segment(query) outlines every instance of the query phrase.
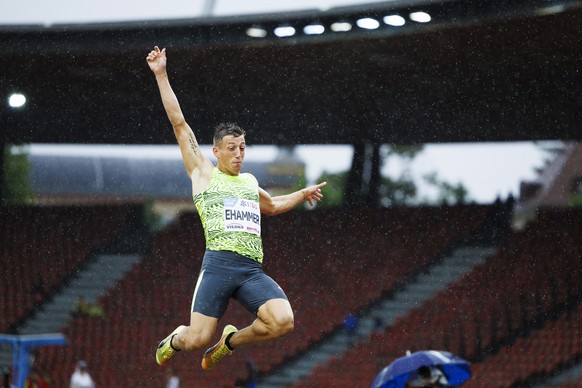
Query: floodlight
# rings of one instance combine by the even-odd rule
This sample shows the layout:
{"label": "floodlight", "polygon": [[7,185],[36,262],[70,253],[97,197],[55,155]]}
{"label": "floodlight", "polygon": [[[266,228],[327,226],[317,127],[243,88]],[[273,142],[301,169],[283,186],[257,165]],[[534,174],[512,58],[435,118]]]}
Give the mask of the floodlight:
{"label": "floodlight", "polygon": [[23,94],[19,93],[15,93],[11,95],[10,95],[8,99],[8,103],[10,107],[15,108],[19,108],[25,105],[26,103],[26,98]]}
{"label": "floodlight", "polygon": [[330,27],[333,32],[346,32],[351,30],[352,28],[352,24],[348,22],[335,22]]}
{"label": "floodlight", "polygon": [[289,37],[295,35],[295,28],[290,26],[281,26],[274,29],[274,34],[279,37]]}
{"label": "floodlight", "polygon": [[363,28],[361,29],[366,29],[370,30],[379,28],[380,24],[376,19],[370,18],[360,18],[362,19],[358,19],[356,23],[358,27]]}
{"label": "floodlight", "polygon": [[267,31],[264,29],[260,27],[251,27],[246,30],[246,34],[250,37],[257,38],[263,38],[267,36]]}
{"label": "floodlight", "polygon": [[325,31],[325,27],[323,25],[319,24],[312,24],[304,27],[303,32],[307,35],[316,35],[321,34]]}
{"label": "floodlight", "polygon": [[416,22],[422,23],[426,23],[431,21],[431,17],[428,13],[424,12],[414,12],[409,14],[410,19]]}
{"label": "floodlight", "polygon": [[402,16],[398,15],[388,15],[383,18],[384,23],[388,25],[395,26],[402,26],[405,24],[405,20]]}

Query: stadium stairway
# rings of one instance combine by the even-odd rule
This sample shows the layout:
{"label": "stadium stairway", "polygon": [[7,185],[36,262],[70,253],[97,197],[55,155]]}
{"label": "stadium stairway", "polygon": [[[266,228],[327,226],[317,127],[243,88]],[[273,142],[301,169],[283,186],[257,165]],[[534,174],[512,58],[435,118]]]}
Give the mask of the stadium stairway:
{"label": "stadium stairway", "polygon": [[388,298],[380,301],[364,315],[360,317],[358,326],[355,335],[349,336],[344,330],[338,330],[317,344],[309,348],[305,353],[269,374],[261,377],[256,385],[261,388],[291,386],[309,375],[318,365],[326,363],[332,358],[341,356],[358,341],[366,340],[376,330],[383,330],[391,325],[400,317],[405,315],[412,309],[431,299],[439,292],[460,279],[476,265],[484,262],[487,257],[495,252],[496,247],[484,247],[462,246],[455,249],[442,260],[432,266],[398,290]]}
{"label": "stadium stairway", "polygon": [[582,361],[581,361],[561,371],[554,376],[552,376],[546,379],[541,383],[533,385],[532,388],[560,387],[564,387],[568,384],[577,384],[573,386],[582,385]]}
{"label": "stadium stairway", "polygon": [[[122,278],[133,266],[141,260],[141,255],[97,255],[87,266],[71,279],[67,286],[63,288],[49,301],[40,307],[33,316],[17,329],[18,334],[22,335],[58,332],[64,327],[74,311],[77,299],[80,295],[90,304],[96,303],[99,297]],[[5,367],[12,364],[12,350],[10,346],[0,346],[0,366]]]}
{"label": "stadium stairway", "polygon": [[117,283],[133,266],[141,260],[141,256],[128,254],[129,255],[98,255],[82,270],[69,283],[47,303],[42,306],[37,312],[18,329],[18,334],[32,334],[58,332],[66,323],[75,309],[75,303],[80,296],[90,304],[95,304],[100,296]]}

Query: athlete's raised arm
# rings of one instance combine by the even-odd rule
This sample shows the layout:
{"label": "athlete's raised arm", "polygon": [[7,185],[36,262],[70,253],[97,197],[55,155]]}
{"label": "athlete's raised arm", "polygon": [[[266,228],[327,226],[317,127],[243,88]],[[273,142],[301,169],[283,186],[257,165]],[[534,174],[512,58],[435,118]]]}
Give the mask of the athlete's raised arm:
{"label": "athlete's raised arm", "polygon": [[148,54],[147,59],[148,64],[155,76],[164,108],[172,126],[181,151],[183,161],[189,177],[193,179],[193,172],[204,175],[209,174],[208,171],[213,167],[212,163],[201,151],[195,135],[185,119],[176,96],[170,85],[166,69],[167,60],[166,57],[166,48],[161,50],[156,45],[153,50]]}
{"label": "athlete's raised arm", "polygon": [[290,194],[271,197],[265,189],[259,188],[259,201],[261,212],[268,215],[280,214],[288,211],[292,209],[300,203],[306,200],[312,207],[315,201],[319,201],[324,197],[320,189],[325,186],[327,182],[323,182],[312,186],[310,186]]}

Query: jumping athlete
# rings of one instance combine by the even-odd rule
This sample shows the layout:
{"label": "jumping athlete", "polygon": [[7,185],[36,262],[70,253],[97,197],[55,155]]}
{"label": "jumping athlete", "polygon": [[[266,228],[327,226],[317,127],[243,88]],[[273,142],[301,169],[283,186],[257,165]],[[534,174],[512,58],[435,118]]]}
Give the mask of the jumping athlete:
{"label": "jumping athlete", "polygon": [[323,198],[321,190],[325,182],[282,196],[272,196],[259,186],[255,177],[248,173],[240,173],[245,154],[245,131],[233,124],[220,124],[215,129],[212,151],[217,160],[216,167],[201,151],[194,133],[185,120],[177,99],[170,85],[166,69],[166,49],[161,50],[156,46],[147,56],[148,64],[155,76],[165,110],[174,130],[188,175],[191,179],[193,199],[203,225],[206,242],[206,249],[193,296],[189,326],[181,325],[160,342],[156,351],[156,362],[162,366],[179,350],[199,350],[207,345],[216,329],[218,321],[223,315],[231,297],[238,301],[257,318],[251,324],[239,330],[232,325],[226,325],[218,342],[204,353],[202,360],[202,369],[208,370],[237,347],[275,339],[283,336],[293,331],[294,321],[293,312],[285,294],[275,281],[265,274],[262,269],[263,254],[260,221],[261,213],[269,215],[285,213],[306,200],[311,205]]}

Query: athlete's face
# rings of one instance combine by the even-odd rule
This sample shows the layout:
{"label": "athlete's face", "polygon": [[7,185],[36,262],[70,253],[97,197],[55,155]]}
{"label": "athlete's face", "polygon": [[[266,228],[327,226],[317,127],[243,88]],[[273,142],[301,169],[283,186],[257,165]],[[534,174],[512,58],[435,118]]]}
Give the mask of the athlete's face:
{"label": "athlete's face", "polygon": [[244,158],[246,146],[244,136],[235,137],[231,135],[226,135],[220,142],[220,143],[213,147],[213,152],[218,162],[218,168],[224,173],[230,175],[238,175],[240,172]]}

